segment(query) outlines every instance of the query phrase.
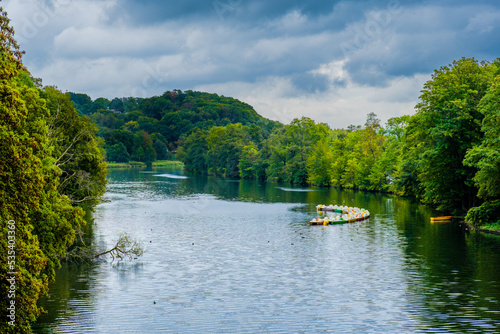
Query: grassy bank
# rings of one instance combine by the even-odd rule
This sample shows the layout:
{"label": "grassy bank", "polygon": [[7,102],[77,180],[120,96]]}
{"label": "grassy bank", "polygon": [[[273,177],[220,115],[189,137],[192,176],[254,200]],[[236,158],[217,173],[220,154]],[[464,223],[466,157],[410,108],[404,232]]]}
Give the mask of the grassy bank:
{"label": "grassy bank", "polygon": [[466,223],[470,228],[480,232],[498,235],[500,235],[500,223],[498,222],[492,224],[488,224],[479,226],[475,226],[470,223],[471,222],[466,222]]}
{"label": "grassy bank", "polygon": [[481,226],[478,227],[481,229],[486,230],[494,232],[496,232],[500,233],[500,224],[498,221],[497,223],[489,224]]}
{"label": "grassy bank", "polygon": [[[124,168],[142,168],[146,167],[146,163],[140,162],[131,161],[127,163],[124,163],[107,162],[107,168],[113,169]],[[152,163],[152,167],[155,168],[159,167],[176,166],[183,166],[182,162],[178,161],[162,160],[164,161],[156,161]]]}

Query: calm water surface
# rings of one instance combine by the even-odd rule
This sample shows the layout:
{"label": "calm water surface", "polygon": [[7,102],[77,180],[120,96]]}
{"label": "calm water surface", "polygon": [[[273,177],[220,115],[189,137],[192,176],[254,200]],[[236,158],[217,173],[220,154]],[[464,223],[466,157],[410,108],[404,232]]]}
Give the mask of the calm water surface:
{"label": "calm water surface", "polygon": [[[469,232],[462,224],[431,224],[428,219],[433,213],[424,207],[398,197],[332,189],[302,188],[254,182],[182,177],[182,171],[174,169],[111,171],[107,202],[98,206],[93,216],[92,237],[97,248],[109,249],[122,231],[144,243],[146,253],[138,260],[117,262],[103,261],[80,265],[66,265],[57,272],[57,281],[51,285],[51,299],[41,302],[48,312],[34,326],[35,333],[397,333],[498,333],[500,326],[500,237]],[[370,220],[344,225],[310,226],[307,221],[316,216],[315,205],[321,203],[364,207],[372,213]]]}

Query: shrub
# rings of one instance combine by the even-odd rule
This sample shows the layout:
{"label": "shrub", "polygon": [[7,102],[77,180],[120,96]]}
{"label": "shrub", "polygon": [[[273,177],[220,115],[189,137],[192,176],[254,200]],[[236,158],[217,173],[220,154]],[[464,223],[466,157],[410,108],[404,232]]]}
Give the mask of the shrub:
{"label": "shrub", "polygon": [[473,226],[480,226],[488,224],[492,224],[496,222],[500,222],[500,200],[496,200],[492,201],[488,201],[482,204],[481,206],[472,208],[469,210],[466,216],[466,221],[470,222]]}

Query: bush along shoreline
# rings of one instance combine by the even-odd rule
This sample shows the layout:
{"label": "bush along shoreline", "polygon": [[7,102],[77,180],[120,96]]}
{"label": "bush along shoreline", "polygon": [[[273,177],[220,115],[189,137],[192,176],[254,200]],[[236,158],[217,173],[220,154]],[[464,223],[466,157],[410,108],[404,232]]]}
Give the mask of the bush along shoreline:
{"label": "bush along shoreline", "polygon": [[[107,162],[107,168],[110,169],[117,169],[138,168],[144,168],[148,167],[148,164],[144,162],[131,161],[126,163]],[[165,160],[163,161],[156,161],[152,162],[150,166],[153,168],[157,168],[175,166],[183,167],[184,165],[181,161],[171,160]]]}

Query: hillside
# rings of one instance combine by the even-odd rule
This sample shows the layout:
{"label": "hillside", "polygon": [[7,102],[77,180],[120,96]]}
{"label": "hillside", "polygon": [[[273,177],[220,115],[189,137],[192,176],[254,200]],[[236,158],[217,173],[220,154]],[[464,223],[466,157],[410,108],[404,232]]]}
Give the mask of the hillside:
{"label": "hillside", "polygon": [[[204,92],[174,90],[149,98],[115,98],[111,100],[103,98],[92,100],[88,95],[70,92],[70,96],[76,108],[81,115],[87,115],[100,127],[99,136],[104,138],[108,161],[125,161],[131,158],[142,161],[168,158],[169,152],[175,151],[182,140],[195,128],[206,130],[214,126],[224,126],[237,123],[258,126],[265,133],[270,133],[278,123],[267,119],[261,116],[249,105],[236,99]],[[142,145],[142,151],[146,151],[149,146],[155,149],[148,152],[137,152]],[[143,156],[143,154],[156,156],[150,158]]]}

